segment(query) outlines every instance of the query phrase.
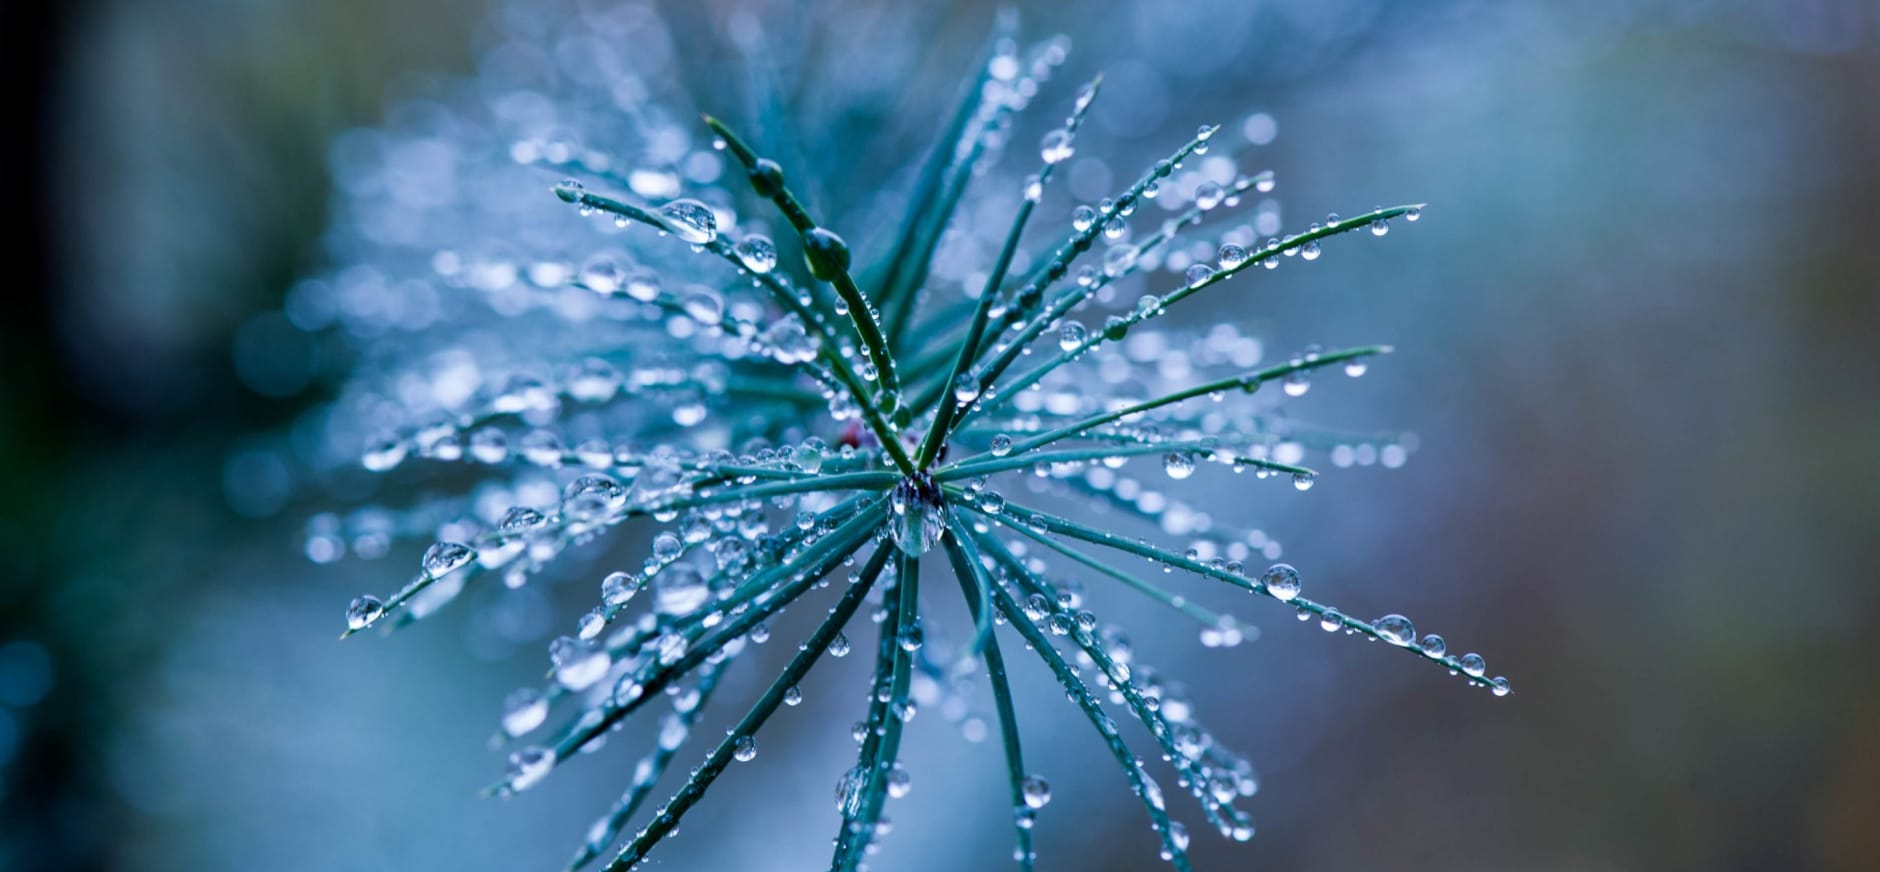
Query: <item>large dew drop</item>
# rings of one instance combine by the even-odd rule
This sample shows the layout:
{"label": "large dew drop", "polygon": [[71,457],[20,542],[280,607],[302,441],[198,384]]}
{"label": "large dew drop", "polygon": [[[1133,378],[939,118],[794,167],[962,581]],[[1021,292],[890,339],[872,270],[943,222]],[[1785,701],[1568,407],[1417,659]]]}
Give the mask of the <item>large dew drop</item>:
{"label": "large dew drop", "polygon": [[1410,646],[1416,642],[1416,636],[1413,624],[1407,617],[1399,614],[1389,614],[1377,619],[1372,623],[1372,627],[1382,639],[1392,644],[1400,646]]}
{"label": "large dew drop", "polygon": [[372,595],[362,595],[352,600],[346,611],[346,619],[349,630],[358,631],[370,626],[384,615],[385,607],[382,601]]}
{"label": "large dew drop", "polygon": [[889,526],[891,536],[902,551],[911,556],[922,556],[937,543],[946,523],[946,513],[937,491],[929,479],[922,477],[904,479],[896,485],[890,496],[890,505],[893,511]]}
{"label": "large dew drop", "polygon": [[1293,566],[1285,563],[1274,563],[1262,574],[1261,581],[1269,594],[1282,601],[1289,601],[1297,597],[1301,589],[1301,580],[1299,574]]}
{"label": "large dew drop", "polygon": [[425,574],[434,578],[450,573],[468,564],[475,557],[475,552],[466,545],[454,542],[441,541],[434,544],[427,550],[422,559],[422,567]]}
{"label": "large dew drop", "polygon": [[687,198],[672,201],[660,207],[659,214],[674,235],[687,242],[697,245],[709,244],[717,238],[718,232],[717,219],[711,208],[696,200]]}

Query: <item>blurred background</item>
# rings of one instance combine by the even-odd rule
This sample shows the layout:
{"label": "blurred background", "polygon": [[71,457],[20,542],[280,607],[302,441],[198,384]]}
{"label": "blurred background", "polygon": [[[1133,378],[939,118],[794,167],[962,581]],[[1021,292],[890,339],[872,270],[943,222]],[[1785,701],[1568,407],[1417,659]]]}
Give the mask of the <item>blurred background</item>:
{"label": "blurred background", "polygon": [[[1287,227],[1381,203],[1429,201],[1425,219],[1184,315],[1242,323],[1275,349],[1385,341],[1400,349],[1361,381],[1315,392],[1301,412],[1325,422],[1415,431],[1421,446],[1404,469],[1338,469],[1308,495],[1193,480],[1199,504],[1252,513],[1327,599],[1363,614],[1401,611],[1486,657],[1517,691],[1498,700],[1403,659],[1307,629],[1279,610],[1235,604],[1265,635],[1236,649],[1204,649],[1186,627],[1133,622],[1139,655],[1180,678],[1217,735],[1261,766],[1256,838],[1240,846],[1195,829],[1200,869],[1880,869],[1880,845],[1880,521],[1880,9],[1864,0],[1590,0],[1583,2],[1234,2],[1022,4],[1027,35],[1067,32],[1074,49],[1056,88],[1105,70],[1108,89],[1078,153],[1114,156],[1119,180],[1202,122],[1276,124],[1257,161],[1280,172]],[[11,112],[10,304],[0,330],[0,725],[0,869],[19,870],[556,869],[628,776],[632,756],[604,753],[507,802],[476,798],[502,764],[485,745],[503,693],[541,673],[540,645],[482,645],[494,608],[564,625],[590,592],[463,604],[391,640],[333,641],[347,599],[403,580],[389,564],[309,564],[299,541],[312,506],[283,491],[231,486],[269,473],[252,447],[321,397],[317,386],[244,364],[258,349],[289,341],[278,310],[295,278],[320,269],[331,200],[329,144],[439,76],[471,74],[490,21],[483,0],[12,0],[0,8]],[[836,819],[827,797],[852,758],[847,709],[778,721],[759,759],[702,805],[654,866],[675,869],[821,869]],[[1058,789],[1037,828],[1042,869],[1153,869],[1155,844],[1122,780],[1041,668],[1018,674],[1034,764]],[[937,717],[912,724],[906,765],[916,779],[874,864],[882,870],[1000,868],[1010,851],[997,745],[969,745]],[[909,63],[901,136],[931,124],[992,19],[988,3],[817,6],[844,26],[812,50],[846,64]],[[704,104],[715,90],[712,30],[732,4],[672,4],[674,60]],[[816,34],[824,19],[760,2],[746,6]],[[868,665],[850,657],[816,680],[825,689],[860,680]],[[751,694],[761,677],[736,671],[731,692]]]}

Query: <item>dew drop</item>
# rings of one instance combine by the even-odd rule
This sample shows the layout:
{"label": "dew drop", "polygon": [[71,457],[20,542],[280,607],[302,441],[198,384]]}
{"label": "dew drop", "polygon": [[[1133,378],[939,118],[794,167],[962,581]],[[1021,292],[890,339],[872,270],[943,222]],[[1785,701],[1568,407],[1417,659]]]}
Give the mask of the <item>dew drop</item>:
{"label": "dew drop", "polygon": [[1304,370],[1297,370],[1287,374],[1282,383],[1283,390],[1286,395],[1292,397],[1299,397],[1305,395],[1310,389],[1310,377]]}
{"label": "dew drop", "polygon": [[778,250],[774,243],[767,237],[760,234],[752,234],[740,240],[735,247],[735,252],[747,269],[759,275],[770,273],[778,263]]}
{"label": "dew drop", "polygon": [[1041,158],[1048,164],[1057,164],[1069,159],[1075,153],[1073,135],[1067,130],[1059,128],[1046,133],[1041,141],[1040,148]]}
{"label": "dew drop", "polygon": [[1416,639],[1414,626],[1408,618],[1399,614],[1389,614],[1372,621],[1372,629],[1383,639],[1391,644],[1406,647],[1415,643]]}
{"label": "dew drop", "polygon": [[514,691],[505,698],[501,725],[505,733],[512,737],[521,736],[541,726],[547,719],[549,712],[549,701],[534,687],[526,687]]}
{"label": "dew drop", "polygon": [[1446,642],[1442,636],[1434,634],[1428,634],[1422,639],[1418,647],[1426,655],[1435,658],[1441,658],[1446,651]]}
{"label": "dew drop", "polygon": [[709,244],[715,240],[718,234],[717,219],[711,208],[694,199],[685,198],[671,201],[660,207],[658,211],[670,231],[682,240],[697,245]]}
{"label": "dew drop", "polygon": [[1059,329],[1058,342],[1061,350],[1068,352],[1073,351],[1082,346],[1088,337],[1088,330],[1081,322],[1073,320],[1067,320],[1060,325]]}
{"label": "dew drop", "polygon": [[1185,278],[1188,286],[1192,288],[1204,284],[1216,275],[1215,269],[1207,264],[1196,263],[1191,265],[1186,269]]}
{"label": "dew drop", "polygon": [[990,453],[996,457],[1003,457],[1009,455],[1013,446],[1013,441],[1010,436],[1002,433],[993,436],[990,441]]}
{"label": "dew drop", "polygon": [[1469,653],[1462,656],[1458,662],[1461,669],[1464,673],[1472,677],[1479,678],[1485,674],[1486,670],[1485,660],[1481,655],[1474,653]]}
{"label": "dew drop", "polygon": [[757,752],[755,740],[752,736],[744,735],[736,737],[733,744],[733,758],[739,762],[748,762],[754,759]]}
{"label": "dew drop", "polygon": [[555,752],[538,746],[532,746],[512,753],[509,758],[506,774],[509,790],[522,791],[541,781],[553,767],[555,762]]}
{"label": "dew drop", "polygon": [[430,546],[423,556],[421,565],[425,575],[435,578],[452,572],[470,563],[476,553],[467,546],[457,542],[440,541]]}
{"label": "dew drop", "polygon": [[1267,568],[1260,579],[1268,593],[1282,601],[1289,601],[1297,597],[1301,589],[1301,580],[1298,572],[1293,566],[1283,563],[1275,563]]}
{"label": "dew drop", "polygon": [[1305,260],[1310,261],[1318,259],[1322,252],[1320,245],[1317,241],[1312,241],[1305,244],[1299,251],[1301,257]]}
{"label": "dew drop", "polygon": [[1301,472],[1295,472],[1292,477],[1292,483],[1296,490],[1304,492],[1311,489],[1314,484],[1315,478],[1311,473]]}
{"label": "dew drop", "polygon": [[1218,253],[1218,257],[1221,268],[1226,269],[1234,269],[1245,263],[1249,255],[1245,248],[1236,244],[1229,243],[1221,246]]}
{"label": "dew drop", "polygon": [[1511,686],[1509,680],[1505,677],[1499,676],[1491,680],[1490,684],[1493,694],[1498,697],[1507,696],[1511,691]]}
{"label": "dew drop", "polygon": [[346,611],[347,628],[354,631],[365,629],[380,619],[385,613],[384,603],[375,596],[363,595],[353,598]]}
{"label": "dew drop", "polygon": [[1164,470],[1171,479],[1180,480],[1189,478],[1195,470],[1196,466],[1193,456],[1184,452],[1172,452],[1165,455],[1164,460]]}
{"label": "dew drop", "polygon": [[1225,192],[1219,184],[1211,181],[1200,183],[1195,192],[1195,206],[1204,211],[1209,211],[1219,206],[1225,198]]}
{"label": "dew drop", "polygon": [[1051,791],[1048,782],[1043,778],[1037,775],[1028,775],[1021,780],[1020,788],[1022,797],[1025,804],[1032,810],[1041,809],[1051,801]]}

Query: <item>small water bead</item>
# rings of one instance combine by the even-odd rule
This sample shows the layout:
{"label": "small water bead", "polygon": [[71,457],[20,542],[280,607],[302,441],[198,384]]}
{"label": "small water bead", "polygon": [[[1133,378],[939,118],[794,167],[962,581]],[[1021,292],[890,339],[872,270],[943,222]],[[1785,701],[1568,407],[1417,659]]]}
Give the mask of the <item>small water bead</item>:
{"label": "small water bead", "polygon": [[1394,645],[1405,647],[1415,644],[1416,636],[1413,624],[1407,617],[1399,614],[1389,614],[1372,621],[1372,629],[1384,640]]}
{"label": "small water bead", "polygon": [[748,762],[754,759],[756,755],[756,744],[753,736],[746,735],[736,737],[733,744],[733,758],[739,762]]}
{"label": "small water bead", "polygon": [[1113,217],[1104,223],[1103,230],[1103,235],[1106,240],[1115,241],[1124,239],[1128,234],[1128,224],[1120,217]]}
{"label": "small water bead", "polygon": [[1188,287],[1197,287],[1207,282],[1215,276],[1216,272],[1214,268],[1202,263],[1191,264],[1186,270],[1185,277]]}
{"label": "small water bead", "polygon": [[603,295],[613,294],[621,288],[627,269],[618,256],[609,252],[601,252],[591,256],[584,261],[579,270],[579,281],[590,290]]}
{"label": "small water bead", "polygon": [[509,757],[506,772],[508,789],[515,791],[522,791],[541,781],[552,769],[556,759],[553,751],[537,746],[532,746],[512,753]]}
{"label": "small water bead", "polygon": [[1051,801],[1051,790],[1048,782],[1043,778],[1037,775],[1028,775],[1021,780],[1020,791],[1025,805],[1034,810],[1041,809]]}
{"label": "small water bead", "polygon": [[1319,244],[1316,240],[1307,243],[1299,250],[1300,256],[1305,260],[1310,261],[1318,259],[1322,252]]}
{"label": "small water bead", "polygon": [[421,566],[426,575],[434,578],[454,571],[470,563],[475,557],[475,551],[462,543],[440,541],[430,546],[422,557]]}
{"label": "small water bead", "polygon": [[1315,476],[1309,473],[1303,472],[1295,472],[1292,477],[1292,482],[1295,489],[1303,492],[1311,489],[1315,482]]}
{"label": "small water bead", "polygon": [[1283,390],[1286,395],[1292,397],[1299,397],[1305,395],[1310,389],[1310,376],[1303,370],[1296,370],[1286,375],[1282,383]]}
{"label": "small water bead", "polygon": [[550,188],[556,196],[564,202],[572,204],[580,201],[585,189],[584,183],[572,178],[567,178]]}
{"label": "small water bead", "polygon": [[346,619],[349,630],[356,631],[364,629],[377,622],[385,613],[385,605],[379,598],[369,595],[362,595],[353,599],[346,610]]}
{"label": "small water bead", "polygon": [[1421,214],[1420,208],[1413,207],[1406,210],[1403,215],[1406,221],[1413,222],[1420,220]]}
{"label": "small water bead", "polygon": [[844,657],[851,651],[851,645],[845,634],[838,633],[835,638],[831,641],[827,649],[830,656],[838,658]]}
{"label": "small water bead", "polygon": [[1204,211],[1209,211],[1221,205],[1225,198],[1225,192],[1219,184],[1211,181],[1200,183],[1195,192],[1195,206]]}
{"label": "small water bead", "polygon": [[766,236],[759,234],[752,234],[740,240],[735,247],[735,252],[744,266],[752,272],[761,275],[770,273],[778,263],[778,251],[776,245]]}
{"label": "small water bead", "polygon": [[471,434],[469,442],[469,453],[475,460],[488,464],[500,464],[508,458],[509,453],[507,436],[503,431],[493,426],[479,429]]}
{"label": "small water bead", "polygon": [[911,776],[905,769],[897,764],[888,773],[886,777],[886,785],[888,797],[898,799],[907,796],[911,791]]}
{"label": "small water bead", "polygon": [[1373,220],[1369,226],[1371,233],[1375,236],[1383,236],[1387,234],[1389,229],[1388,222],[1384,219],[1380,219]]}
{"label": "small water bead", "polygon": [[1471,677],[1480,678],[1486,673],[1485,659],[1481,655],[1474,653],[1469,653],[1464,655],[1459,659],[1458,664],[1463,672]]}
{"label": "small water bead", "polygon": [[683,241],[697,245],[709,244],[717,238],[718,232],[717,218],[711,208],[694,199],[684,198],[669,202],[659,208],[658,212],[669,230]]}
{"label": "small water bead", "polygon": [[1298,596],[1302,586],[1299,574],[1293,566],[1283,563],[1275,563],[1267,568],[1260,579],[1268,593],[1282,601],[1289,601]]}
{"label": "small water bead", "polygon": [[668,562],[678,557],[682,550],[683,544],[678,537],[669,532],[662,532],[656,536],[653,542],[652,551],[654,558],[662,562]]}
{"label": "small water bead", "polygon": [[971,403],[979,397],[981,390],[981,383],[975,375],[968,373],[960,376],[955,385],[954,395],[956,400],[961,404]]}
{"label": "small water bead", "polygon": [[1249,256],[1247,250],[1240,245],[1229,243],[1221,246],[1218,253],[1218,257],[1221,268],[1226,269],[1234,269],[1245,263]]}
{"label": "small water bead", "polygon": [[783,701],[786,705],[793,706],[799,705],[803,701],[803,696],[799,687],[792,685],[786,689],[783,697]]}
{"label": "small water bead", "polygon": [[1423,638],[1418,647],[1426,655],[1435,658],[1441,658],[1446,653],[1446,642],[1442,636],[1430,633]]}
{"label": "small water bead", "polygon": [[[861,764],[845,772],[835,787],[835,802],[838,812],[846,818],[854,817],[860,812],[869,778],[866,770]],[[858,722],[858,727],[865,737],[866,725]],[[863,740],[858,736],[858,742]]]}
{"label": "small water bead", "polygon": [[1043,192],[1042,179],[1037,173],[1025,177],[1022,193],[1025,200],[1034,204],[1042,201]]}
{"label": "small water bead", "polygon": [[512,535],[526,532],[544,524],[547,520],[545,515],[538,510],[527,506],[516,506],[507,510],[498,523],[499,532]]}
{"label": "small water bead", "polygon": [[555,679],[569,690],[580,691],[592,686],[604,677],[611,666],[611,660],[606,651],[587,642],[563,635],[550,645],[551,659],[555,667]]}
{"label": "small water bead", "polygon": [[1074,229],[1079,232],[1086,231],[1095,224],[1098,216],[1096,210],[1088,205],[1077,205],[1072,212],[1072,224]]}
{"label": "small water bead", "polygon": [[1507,696],[1511,691],[1511,686],[1509,680],[1505,677],[1499,676],[1491,680],[1490,684],[1493,694],[1498,697]]}
{"label": "small water bead", "polygon": [[592,640],[599,636],[606,624],[606,619],[604,611],[598,607],[584,614],[579,620],[577,626],[577,636],[583,640]]}
{"label": "small water bead", "polygon": [[1269,193],[1276,187],[1276,177],[1274,171],[1267,170],[1256,174],[1253,178],[1254,189],[1261,193]]}
{"label": "small water bead", "polygon": [[1195,470],[1196,464],[1192,455],[1184,452],[1171,452],[1164,456],[1164,470],[1171,479],[1180,480],[1189,478]]}
{"label": "small water bead", "polygon": [[1043,136],[1040,145],[1040,156],[1046,164],[1056,164],[1064,162],[1074,155],[1074,137],[1067,129],[1059,128],[1050,131]]}
{"label": "small water bead", "polygon": [[1363,376],[1368,370],[1368,361],[1362,357],[1358,357],[1347,360],[1344,365],[1344,371],[1347,376],[1353,378],[1357,378]]}
{"label": "small water bead", "polygon": [[990,441],[989,452],[996,457],[1003,457],[1009,455],[1013,446],[1013,441],[1009,435],[1001,433],[993,436]]}
{"label": "small water bead", "polygon": [[1320,616],[1320,628],[1327,632],[1335,632],[1343,628],[1343,615],[1335,609],[1326,609]]}
{"label": "small water bead", "polygon": [[1088,330],[1080,321],[1070,320],[1060,325],[1058,340],[1061,350],[1068,352],[1076,350],[1084,344],[1088,336]]}
{"label": "small water bead", "polygon": [[549,701],[534,687],[524,687],[513,692],[504,699],[504,711],[501,721],[502,730],[511,737],[521,736],[541,726],[547,719],[549,712]]}
{"label": "small water bead", "polygon": [[391,470],[403,462],[410,450],[410,445],[394,433],[384,432],[369,439],[362,455],[362,464],[368,471],[381,472]]}

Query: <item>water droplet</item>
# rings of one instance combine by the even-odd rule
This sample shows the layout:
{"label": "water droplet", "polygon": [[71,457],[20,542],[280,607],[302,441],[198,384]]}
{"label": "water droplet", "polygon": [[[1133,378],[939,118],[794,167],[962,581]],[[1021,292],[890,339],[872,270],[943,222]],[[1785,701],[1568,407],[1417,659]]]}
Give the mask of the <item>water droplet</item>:
{"label": "water droplet", "polygon": [[602,679],[611,666],[611,660],[606,651],[592,644],[571,637],[563,636],[550,645],[551,659],[555,667],[556,680],[570,690],[578,691],[587,689]]}
{"label": "water droplet", "polygon": [[362,455],[362,464],[368,471],[381,472],[391,470],[403,462],[410,450],[409,444],[394,433],[388,431],[376,435],[369,439]]}
{"label": "water droplet", "polygon": [[658,212],[669,230],[683,241],[697,245],[709,244],[717,238],[718,232],[717,218],[711,208],[694,199],[685,198],[671,201],[660,207]]}
{"label": "water droplet", "polygon": [[1336,632],[1343,628],[1343,615],[1335,609],[1326,609],[1320,616],[1320,623],[1321,629],[1327,632]]}
{"label": "water droplet", "polygon": [[[835,790],[835,801],[838,812],[845,818],[852,818],[860,812],[868,780],[867,771],[859,765],[844,773],[837,783]],[[867,726],[861,725],[865,732]]]}
{"label": "water droplet", "polygon": [[1013,441],[1009,435],[1001,433],[993,436],[990,442],[990,453],[996,457],[1003,457],[1009,455],[1013,446]]}
{"label": "water droplet", "polygon": [[1301,590],[1301,580],[1299,574],[1293,566],[1283,563],[1275,563],[1267,568],[1260,579],[1268,593],[1282,601],[1289,601],[1295,598]]}
{"label": "water droplet", "polygon": [[1431,657],[1440,657],[1446,652],[1446,643],[1442,636],[1434,634],[1429,634],[1424,637],[1418,646],[1423,653]]}
{"label": "water droplet", "polygon": [[1051,793],[1049,783],[1043,778],[1036,775],[1028,775],[1021,780],[1020,787],[1021,795],[1025,804],[1032,809],[1042,809],[1051,801]]}
{"label": "water droplet", "polygon": [[1038,175],[1034,174],[1027,176],[1024,181],[1023,194],[1024,199],[1034,204],[1042,201],[1042,178]]}
{"label": "water droplet", "polygon": [[1088,330],[1080,321],[1068,320],[1059,325],[1059,343],[1061,350],[1068,352],[1073,351],[1082,346],[1088,337]]}
{"label": "water droplet", "polygon": [[1304,472],[1295,472],[1292,477],[1292,483],[1296,490],[1301,491],[1306,491],[1311,489],[1316,478],[1310,473]]}
{"label": "water droplet", "polygon": [[1214,268],[1204,263],[1196,263],[1191,265],[1186,269],[1185,278],[1188,286],[1192,288],[1202,285],[1215,276],[1216,272]]}
{"label": "water droplet", "polygon": [[653,578],[655,612],[667,615],[679,615],[690,614],[706,604],[711,595],[709,585],[697,568],[686,562],[665,565]]}
{"label": "water droplet", "polygon": [[512,535],[528,531],[545,523],[546,519],[542,512],[528,506],[516,506],[507,510],[498,523],[499,531]]}
{"label": "water droplet", "polygon": [[512,753],[509,757],[506,775],[509,789],[516,791],[525,790],[542,780],[552,769],[556,759],[553,751],[537,746],[532,746]]}
{"label": "water droplet", "polygon": [[670,561],[678,557],[684,545],[678,537],[669,532],[662,532],[656,536],[653,542],[652,551],[654,558],[662,563]]}
{"label": "water droplet", "polygon": [[1283,391],[1287,396],[1298,397],[1305,395],[1310,389],[1310,377],[1304,370],[1297,370],[1287,374],[1282,383]]}
{"label": "water droplet", "polygon": [[1219,206],[1225,198],[1225,192],[1219,184],[1211,181],[1200,183],[1195,192],[1195,206],[1204,211],[1209,211]]}
{"label": "water droplet", "polygon": [[1490,684],[1493,694],[1498,697],[1507,696],[1511,691],[1511,686],[1509,680],[1505,677],[1499,676],[1491,680]]}
{"label": "water droplet", "polygon": [[890,534],[902,551],[911,556],[918,556],[926,553],[937,543],[946,523],[945,509],[930,479],[920,476],[912,478],[905,478],[890,492],[890,507],[894,511],[889,521]]}
{"label": "water droplet", "polygon": [[526,687],[514,691],[505,698],[501,725],[505,733],[512,737],[521,736],[541,726],[547,719],[549,712],[549,701],[534,687]]}
{"label": "water droplet", "polygon": [[956,400],[962,404],[970,403],[979,397],[981,389],[981,384],[978,378],[969,372],[961,375],[955,385],[954,395]]}
{"label": "water droplet", "polygon": [[897,799],[902,798],[911,793],[911,777],[905,769],[897,764],[888,773],[886,777],[886,785],[888,797]]}
{"label": "water droplet", "polygon": [[467,546],[457,542],[440,541],[429,547],[423,556],[421,566],[426,575],[434,578],[450,573],[470,563],[475,558],[475,552]]}
{"label": "water droplet", "polygon": [[1348,377],[1357,378],[1363,376],[1368,370],[1368,361],[1362,357],[1348,359],[1344,365],[1344,372]]}
{"label": "water droplet", "polygon": [[1375,236],[1383,236],[1387,234],[1389,230],[1388,222],[1384,219],[1379,218],[1371,222],[1370,227],[1371,233]]}
{"label": "water droplet", "polygon": [[786,689],[783,697],[783,701],[786,705],[793,706],[799,705],[803,699],[802,693],[797,686],[793,685]]}
{"label": "water droplet", "polygon": [[1182,480],[1191,476],[1195,470],[1196,466],[1193,456],[1185,452],[1172,452],[1165,455],[1164,460],[1164,470],[1170,478],[1176,480]]}
{"label": "water droplet", "polygon": [[830,643],[827,650],[831,657],[840,658],[847,656],[851,649],[851,644],[845,634],[839,632]]}
{"label": "water droplet", "polygon": [[363,595],[353,598],[346,611],[346,617],[348,628],[355,631],[369,627],[385,614],[385,607],[383,602],[375,596]]}
{"label": "water droplet", "polygon": [[1420,220],[1421,214],[1420,208],[1413,208],[1406,209],[1403,215],[1406,221],[1413,222]]}
{"label": "water droplet", "polygon": [[1072,133],[1060,127],[1045,134],[1040,143],[1040,154],[1046,164],[1057,164],[1069,159],[1074,153],[1074,143]]}
{"label": "water droplet", "polygon": [[733,745],[733,758],[740,762],[748,762],[754,759],[756,755],[756,744],[753,736],[743,735],[735,738]]}
{"label": "water droplet", "polygon": [[747,269],[757,274],[766,274],[772,271],[778,263],[778,251],[775,245],[768,237],[758,234],[751,234],[740,240],[735,247],[735,252]]}
{"label": "water droplet", "polygon": [[1459,659],[1458,663],[1462,671],[1471,677],[1480,678],[1486,673],[1485,659],[1481,655],[1474,653],[1469,653],[1464,655]]}
{"label": "water droplet", "polygon": [[1249,255],[1245,248],[1236,244],[1229,243],[1221,246],[1218,253],[1220,266],[1224,269],[1234,269],[1245,263]]}
{"label": "water droplet", "polygon": [[1310,261],[1318,259],[1322,253],[1320,245],[1317,241],[1311,241],[1306,243],[1299,251],[1300,256],[1305,260]]}
{"label": "water droplet", "polygon": [[1395,645],[1407,647],[1415,643],[1416,639],[1414,626],[1408,618],[1399,614],[1389,614],[1372,621],[1372,628],[1384,640]]}

